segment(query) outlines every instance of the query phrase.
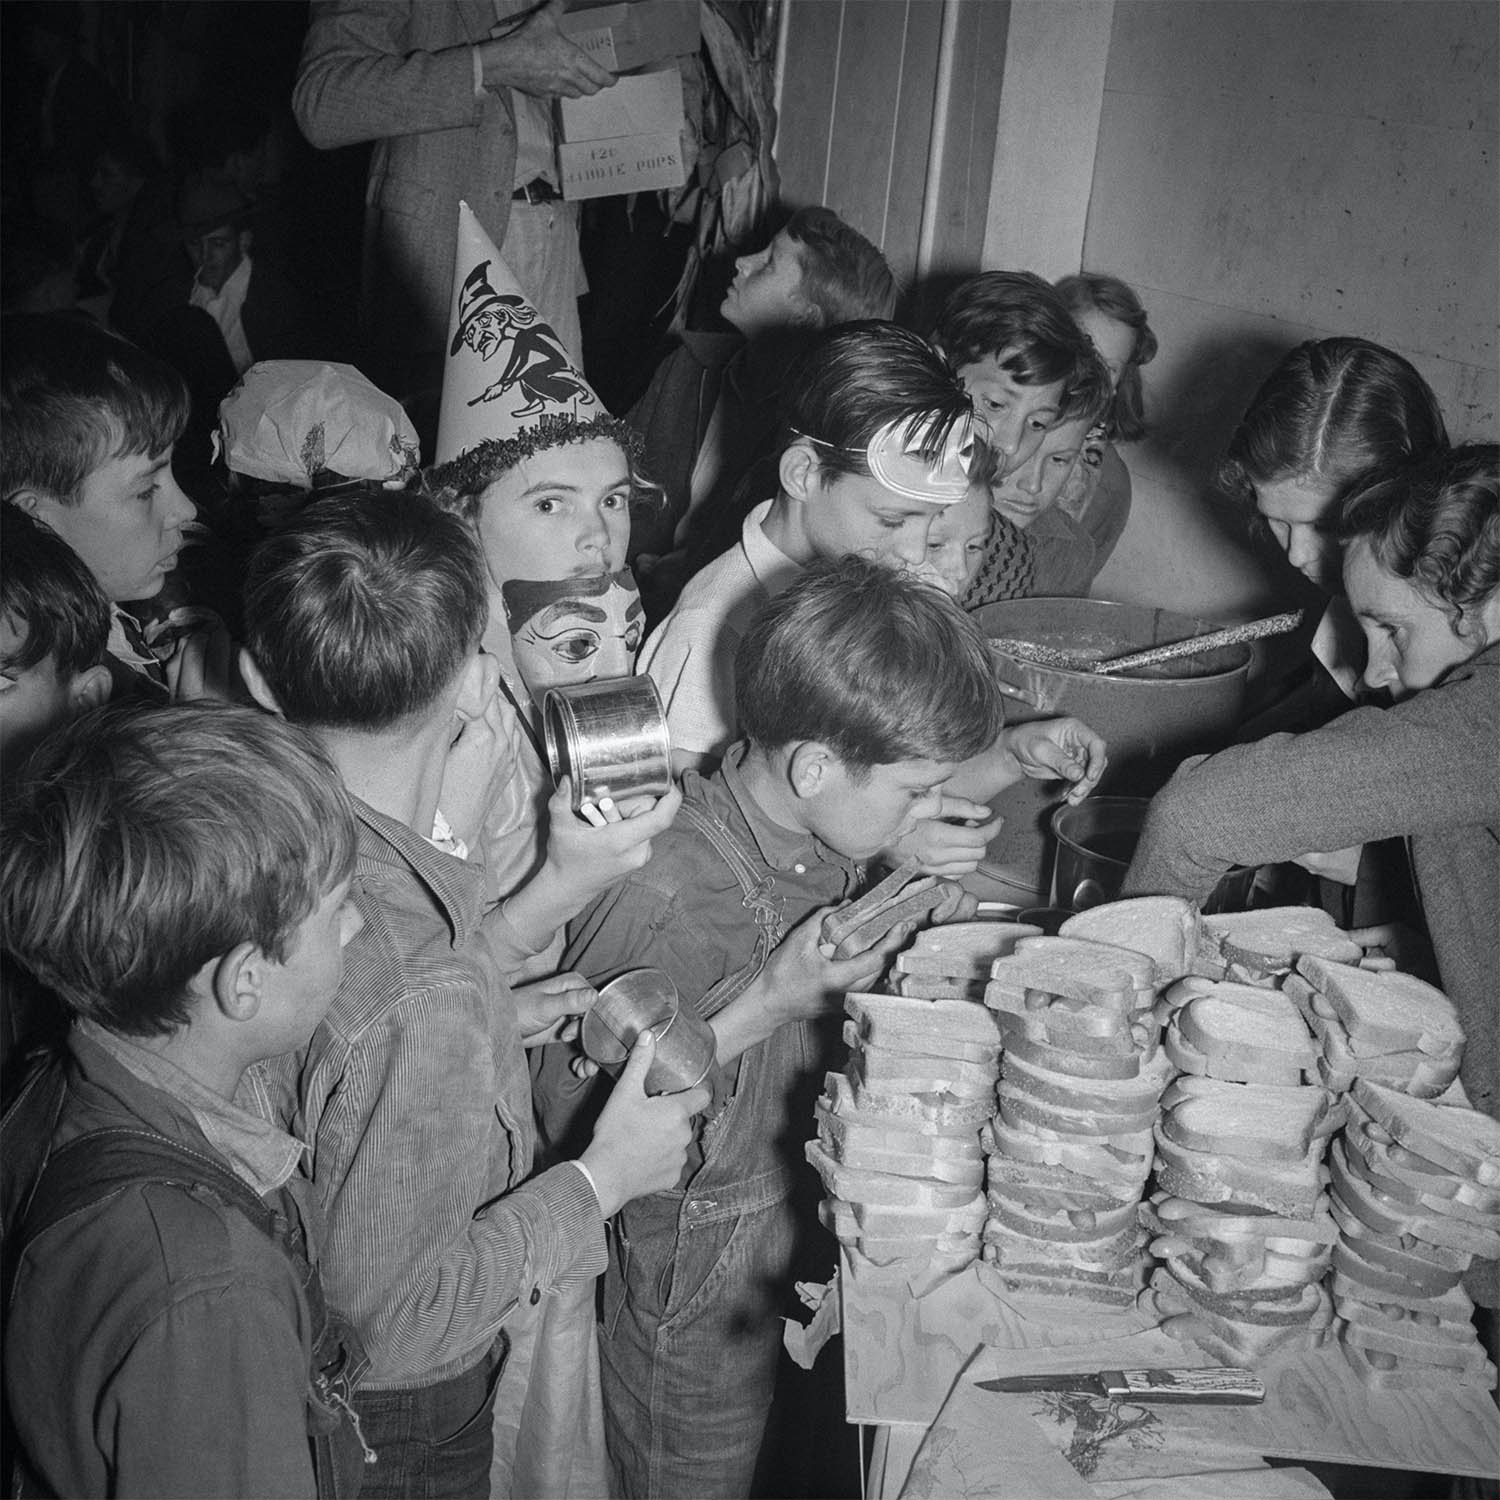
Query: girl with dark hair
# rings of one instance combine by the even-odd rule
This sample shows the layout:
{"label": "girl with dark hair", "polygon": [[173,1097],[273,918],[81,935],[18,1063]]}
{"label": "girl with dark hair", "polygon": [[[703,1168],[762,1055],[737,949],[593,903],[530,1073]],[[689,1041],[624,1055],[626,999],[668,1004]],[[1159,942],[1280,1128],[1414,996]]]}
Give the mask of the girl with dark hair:
{"label": "girl with dark hair", "polygon": [[1125,885],[1125,894],[1172,893],[1201,898],[1230,866],[1292,860],[1308,849],[1331,850],[1393,837],[1408,840],[1417,889],[1443,987],[1457,1006],[1468,1040],[1461,1074],[1472,1104],[1492,1114],[1500,1113],[1500,1069],[1493,977],[1500,969],[1500,591],[1500,449],[1491,443],[1443,451],[1352,498],[1341,511],[1342,583],[1368,647],[1365,685],[1392,694],[1394,707],[1357,707],[1308,734],[1276,734],[1183,767],[1154,801]]}

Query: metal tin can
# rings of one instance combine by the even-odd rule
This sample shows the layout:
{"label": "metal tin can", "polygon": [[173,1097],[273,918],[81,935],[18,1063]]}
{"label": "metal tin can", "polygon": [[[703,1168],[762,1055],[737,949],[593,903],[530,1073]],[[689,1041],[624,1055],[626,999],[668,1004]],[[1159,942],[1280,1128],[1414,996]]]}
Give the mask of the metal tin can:
{"label": "metal tin can", "polygon": [[617,803],[630,796],[662,796],[672,785],[670,743],[663,705],[654,681],[645,674],[551,688],[544,697],[542,715],[547,755],[554,783],[571,776],[571,801],[575,810],[607,795]]}

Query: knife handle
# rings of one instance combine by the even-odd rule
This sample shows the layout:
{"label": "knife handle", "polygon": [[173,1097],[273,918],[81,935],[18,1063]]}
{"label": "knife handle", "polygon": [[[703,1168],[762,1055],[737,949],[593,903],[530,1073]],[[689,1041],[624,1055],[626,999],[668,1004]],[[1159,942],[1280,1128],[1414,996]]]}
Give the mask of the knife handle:
{"label": "knife handle", "polygon": [[1156,1402],[1187,1402],[1217,1404],[1253,1404],[1265,1400],[1264,1385],[1250,1370],[1236,1367],[1204,1367],[1200,1368],[1108,1370],[1100,1372],[1100,1379],[1108,1395],[1115,1399]]}

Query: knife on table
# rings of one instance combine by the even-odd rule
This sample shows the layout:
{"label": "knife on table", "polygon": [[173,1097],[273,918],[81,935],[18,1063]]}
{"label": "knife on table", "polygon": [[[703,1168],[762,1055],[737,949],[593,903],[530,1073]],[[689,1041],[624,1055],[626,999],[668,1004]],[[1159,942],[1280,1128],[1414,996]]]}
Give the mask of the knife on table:
{"label": "knife on table", "polygon": [[1265,1389],[1261,1381],[1248,1369],[1234,1367],[1154,1368],[1020,1375],[977,1381],[979,1388],[1000,1393],[1055,1392],[1076,1392],[1136,1403],[1254,1404],[1264,1401]]}

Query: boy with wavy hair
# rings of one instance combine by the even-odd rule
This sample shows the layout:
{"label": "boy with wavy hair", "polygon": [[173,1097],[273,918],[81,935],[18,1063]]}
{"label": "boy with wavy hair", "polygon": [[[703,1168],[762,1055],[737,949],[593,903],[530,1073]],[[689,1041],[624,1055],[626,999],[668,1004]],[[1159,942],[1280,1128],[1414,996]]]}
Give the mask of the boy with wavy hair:
{"label": "boy with wavy hair", "polygon": [[[567,961],[598,984],[643,964],[666,970],[681,1000],[709,1020],[718,1041],[712,1103],[675,1190],[644,1196],[621,1210],[605,1282],[601,1341],[608,1437],[619,1491],[630,1498],[747,1495],[776,1379],[782,1308],[802,1223],[792,1201],[797,1182],[812,1187],[799,1147],[827,1061],[810,1023],[837,1015],[844,993],[871,983],[911,929],[899,928],[870,951],[839,959],[821,934],[823,917],[864,883],[866,862],[935,810],[953,768],[994,742],[1004,709],[983,636],[953,602],[930,586],[863,558],[815,559],[752,621],[739,647],[735,687],[742,739],[713,776],[685,775],[683,810],[644,868],[601,898],[571,927]],[[551,1048],[537,1089],[544,1122],[559,1145],[587,1123],[602,1091],[574,1079],[560,1050]],[[954,886],[938,912],[941,921],[973,907]]]}
{"label": "boy with wavy hair", "polygon": [[252,710],[209,705],[162,708],[138,704],[93,713],[39,747],[7,808],[0,864],[0,942],[58,996],[73,1020],[65,1055],[34,1076],[5,1120],[8,1311],[5,1344],[6,1402],[28,1464],[55,1494],[352,1494],[331,1476],[362,1466],[347,1408],[354,1349],[327,1316],[309,1259],[302,1142],[264,1120],[247,1070],[306,1041],[338,987],[344,949],[361,922],[348,897],[355,847],[351,805],[329,760],[306,734]]}

